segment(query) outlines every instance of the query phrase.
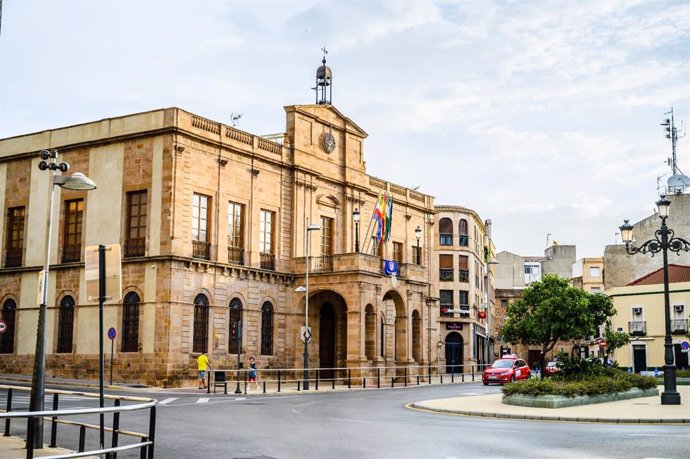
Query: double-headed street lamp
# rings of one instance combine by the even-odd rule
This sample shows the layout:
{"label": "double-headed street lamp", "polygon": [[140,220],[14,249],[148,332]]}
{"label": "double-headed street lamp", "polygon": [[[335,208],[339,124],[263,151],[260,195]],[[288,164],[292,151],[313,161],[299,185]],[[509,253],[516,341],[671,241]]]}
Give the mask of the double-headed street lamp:
{"label": "double-headed street lamp", "polygon": [[359,229],[360,213],[359,209],[355,208],[352,214],[354,223],[355,223],[355,252],[359,254]]}
{"label": "double-headed street lamp", "polygon": [[422,235],[422,228],[418,225],[415,230],[416,242],[417,242],[416,249],[416,255],[417,261],[416,259],[416,264],[419,265],[421,264],[420,243],[420,239]]}
{"label": "double-headed street lamp", "polygon": [[322,230],[320,226],[315,224],[308,224],[308,218],[306,222],[305,235],[306,258],[305,263],[305,287],[301,286],[294,290],[297,292],[305,292],[305,325],[303,334],[304,344],[303,390],[309,390],[309,355],[308,346],[311,336],[308,325],[309,284],[309,270],[310,260],[309,256],[310,250],[310,232]]}
{"label": "double-headed street lamp", "polygon": [[[97,188],[93,181],[81,173],[75,173],[70,176],[57,175],[57,171],[66,172],[70,166],[65,162],[58,162],[58,150],[41,150],[40,155],[41,160],[38,165],[39,170],[51,170],[50,195],[48,209],[46,243],[45,247],[46,253],[42,282],[41,303],[39,309],[36,345],[30,400],[29,411],[44,411],[45,383],[45,352],[47,301],[52,225],[53,204],[56,185],[65,189],[87,191]],[[38,417],[30,418],[28,428],[32,437],[33,447],[37,449],[42,448],[43,443],[43,417]]]}
{"label": "double-headed street lamp", "polygon": [[619,228],[628,253],[632,255],[638,253],[649,253],[653,256],[660,251],[663,255],[664,303],[665,324],[664,355],[665,359],[664,372],[664,391],[661,396],[661,403],[665,405],[679,405],[682,399],[676,389],[676,367],[674,363],[673,347],[671,333],[669,280],[667,252],[669,250],[679,255],[681,251],[690,251],[690,241],[674,236],[674,231],[666,226],[666,220],[669,215],[670,201],[662,196],[657,203],[658,215],[661,219],[661,228],[655,232],[655,238],[647,241],[638,247],[634,246],[632,235],[633,225],[629,224],[627,219]]}

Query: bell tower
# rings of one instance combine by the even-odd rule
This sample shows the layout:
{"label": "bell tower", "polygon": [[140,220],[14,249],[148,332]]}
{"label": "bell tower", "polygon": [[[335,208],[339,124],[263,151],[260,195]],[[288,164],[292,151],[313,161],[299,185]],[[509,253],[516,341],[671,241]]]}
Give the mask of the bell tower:
{"label": "bell tower", "polygon": [[326,64],[326,55],[328,52],[324,45],[324,47],[320,49],[323,51],[322,65],[316,70],[316,84],[314,88],[316,95],[316,105],[332,105],[332,71]]}

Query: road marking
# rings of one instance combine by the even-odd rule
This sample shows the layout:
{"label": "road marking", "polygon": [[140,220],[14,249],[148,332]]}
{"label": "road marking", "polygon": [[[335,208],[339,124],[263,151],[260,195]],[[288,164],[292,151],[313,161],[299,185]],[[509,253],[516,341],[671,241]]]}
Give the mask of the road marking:
{"label": "road marking", "polygon": [[167,398],[161,401],[159,401],[159,405],[165,405],[174,401],[178,399],[175,397],[173,398]]}
{"label": "road marking", "polygon": [[201,403],[208,403],[210,399],[211,398],[199,398],[196,403],[198,404]]}
{"label": "road marking", "polygon": [[300,415],[302,414],[298,411],[294,409],[291,409],[291,411],[299,415]]}

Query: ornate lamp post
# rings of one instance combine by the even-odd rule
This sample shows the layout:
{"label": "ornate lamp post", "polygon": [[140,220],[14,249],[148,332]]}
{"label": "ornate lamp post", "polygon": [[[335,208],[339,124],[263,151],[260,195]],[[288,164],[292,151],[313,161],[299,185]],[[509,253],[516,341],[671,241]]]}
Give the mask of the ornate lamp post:
{"label": "ornate lamp post", "polygon": [[[45,345],[47,301],[52,225],[53,204],[56,185],[64,189],[89,191],[96,188],[94,182],[83,174],[77,172],[70,176],[57,175],[57,171],[66,172],[70,166],[65,162],[58,162],[58,150],[41,150],[40,155],[41,160],[38,165],[39,170],[51,170],[50,195],[48,209],[46,243],[45,247],[46,255],[41,281],[42,285],[41,302],[39,309],[35,355],[31,389],[29,411],[44,411],[45,384]],[[43,417],[36,417],[29,421],[28,429],[30,429],[34,448],[39,449],[43,446]]]}
{"label": "ornate lamp post", "polygon": [[303,387],[304,390],[309,390],[309,353],[308,346],[311,336],[308,325],[309,284],[309,267],[310,263],[309,259],[310,247],[310,232],[322,230],[319,225],[311,224],[308,224],[308,218],[305,230],[305,245],[306,249],[305,270],[305,287],[299,286],[295,291],[305,293],[305,324],[303,336],[304,340]]}
{"label": "ornate lamp post", "polygon": [[653,257],[657,252],[662,252],[663,260],[664,298],[665,334],[664,343],[665,352],[664,379],[664,391],[661,396],[661,403],[665,405],[679,405],[682,399],[676,389],[676,367],[674,363],[673,347],[671,333],[668,263],[667,254],[669,250],[679,255],[681,251],[690,251],[690,241],[674,236],[674,231],[666,226],[666,220],[669,215],[670,201],[662,196],[657,203],[658,213],[661,220],[661,228],[655,232],[655,238],[647,241],[636,247],[633,243],[632,235],[633,225],[628,224],[628,220],[624,220],[624,224],[619,227],[623,241],[626,247],[626,251],[631,255],[638,253],[650,253]]}
{"label": "ornate lamp post", "polygon": [[417,243],[416,250],[416,255],[417,261],[416,259],[416,264],[419,265],[421,264],[420,243],[420,239],[422,235],[422,230],[420,226],[416,226],[418,227],[415,230],[415,234]]}
{"label": "ornate lamp post", "polygon": [[355,222],[355,253],[359,253],[360,249],[359,248],[359,229],[360,213],[359,209],[356,208],[352,213],[354,224]]}

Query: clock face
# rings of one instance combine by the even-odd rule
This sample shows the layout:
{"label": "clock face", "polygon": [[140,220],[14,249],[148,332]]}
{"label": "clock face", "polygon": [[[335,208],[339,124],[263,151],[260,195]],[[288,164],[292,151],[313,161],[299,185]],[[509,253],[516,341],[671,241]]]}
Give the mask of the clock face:
{"label": "clock face", "polygon": [[324,147],[327,152],[330,153],[334,151],[336,146],[336,142],[334,137],[330,132],[325,134],[324,139]]}

